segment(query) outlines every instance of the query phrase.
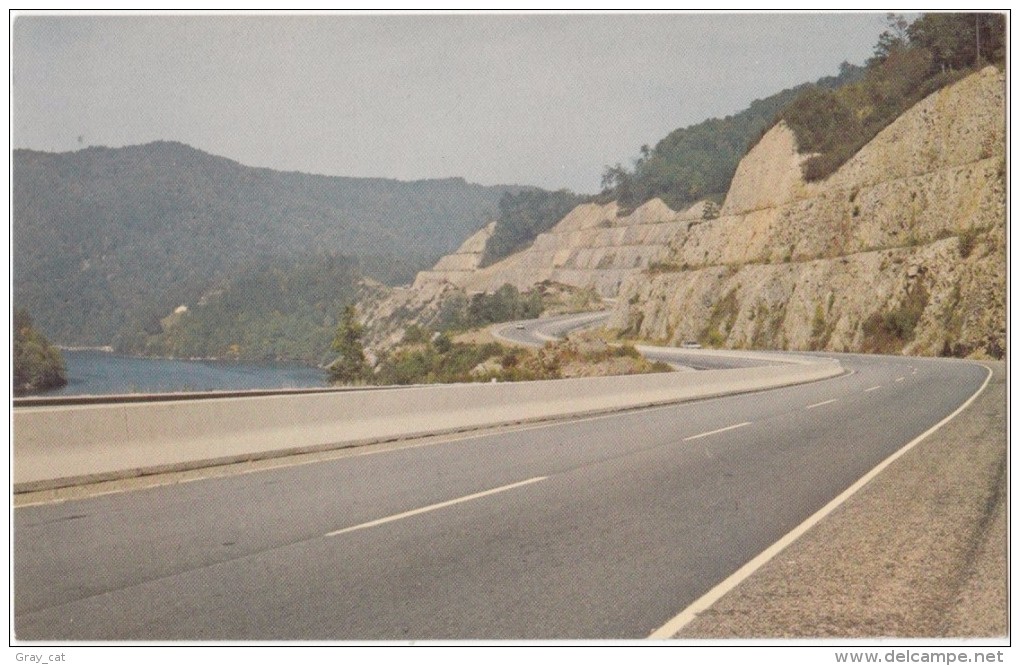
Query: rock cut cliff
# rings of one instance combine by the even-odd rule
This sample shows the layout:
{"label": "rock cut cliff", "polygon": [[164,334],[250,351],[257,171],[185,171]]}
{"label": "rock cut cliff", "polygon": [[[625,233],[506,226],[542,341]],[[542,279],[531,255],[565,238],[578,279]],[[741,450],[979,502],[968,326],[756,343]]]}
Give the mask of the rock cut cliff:
{"label": "rock cut cliff", "polygon": [[781,122],[770,130],[740,163],[718,217],[701,203],[685,211],[673,211],[657,198],[624,215],[616,204],[582,204],[525,250],[483,269],[478,264],[492,224],[471,237],[458,251],[419,276],[413,287],[376,312],[438,309],[443,298],[453,292],[490,291],[508,283],[522,289],[547,281],[597,289],[603,296],[619,296],[609,326],[628,336],[665,343],[697,340],[713,346],[1001,356],[1005,348],[1005,78],[991,66],[925,98],[882,131],[842,167],[822,182],[805,182],[795,134]]}
{"label": "rock cut cliff", "polygon": [[446,282],[470,291],[492,291],[507,283],[524,290],[545,280],[580,287],[594,286],[605,296],[615,295],[626,278],[647,269],[668,254],[672,241],[702,219],[703,209],[701,203],[683,212],[673,211],[659,199],[653,199],[628,214],[622,214],[616,202],[603,205],[591,203],[579,205],[548,232],[540,234],[528,248],[485,268],[478,268],[485,240],[492,234],[493,223],[467,240],[456,253],[444,258],[430,271],[419,273],[414,286],[419,289],[430,283]]}
{"label": "rock cut cliff", "polygon": [[667,342],[695,340],[732,347],[752,347],[1001,356],[1005,347],[1005,170],[1004,75],[991,66],[924,99],[887,127],[832,176],[816,184],[803,181],[795,135],[783,124],[776,125],[741,162],[719,218],[673,237],[666,271],[625,282],[610,325],[640,337]]}

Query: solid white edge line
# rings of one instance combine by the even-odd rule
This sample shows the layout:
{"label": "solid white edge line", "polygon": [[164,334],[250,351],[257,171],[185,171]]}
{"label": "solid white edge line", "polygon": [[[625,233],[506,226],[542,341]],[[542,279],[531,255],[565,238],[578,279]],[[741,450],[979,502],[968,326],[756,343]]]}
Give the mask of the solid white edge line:
{"label": "solid white edge line", "polygon": [[548,477],[542,476],[515,483],[427,506],[353,526],[327,533],[325,536],[334,536],[376,526],[450,506],[502,492],[547,479]]}
{"label": "solid white edge line", "polygon": [[737,424],[711,431],[685,438],[683,441],[690,441],[731,430],[749,425],[752,423],[750,422],[743,422]]}
{"label": "solid white edge line", "polygon": [[988,373],[981,387],[966,401],[952,413],[891,455],[842,493],[779,540],[699,598],[672,619],[650,635],[649,639],[664,639],[673,637],[700,614],[763,566],[848,499],[892,463],[965,410],[985,389],[994,373],[990,367],[984,366]]}
{"label": "solid white edge line", "polygon": [[838,401],[838,399],[832,399],[806,406],[805,409],[812,409],[821,406],[833,403]]}

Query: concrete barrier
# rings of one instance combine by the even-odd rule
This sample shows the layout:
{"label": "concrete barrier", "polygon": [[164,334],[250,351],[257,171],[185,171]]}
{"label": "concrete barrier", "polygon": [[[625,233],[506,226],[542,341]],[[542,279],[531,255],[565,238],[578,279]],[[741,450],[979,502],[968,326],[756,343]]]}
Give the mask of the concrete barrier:
{"label": "concrete barrier", "polygon": [[822,358],[812,363],[709,371],[492,384],[465,384],[382,390],[165,401],[14,408],[14,492],[23,492],[140,475],[473,429],[480,427],[626,409],[777,387],[832,377],[843,372],[837,361]]}

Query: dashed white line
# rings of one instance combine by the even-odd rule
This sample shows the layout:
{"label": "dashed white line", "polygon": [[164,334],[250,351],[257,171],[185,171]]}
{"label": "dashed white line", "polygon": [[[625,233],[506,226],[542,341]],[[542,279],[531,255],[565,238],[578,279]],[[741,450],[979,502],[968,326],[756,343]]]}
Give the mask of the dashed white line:
{"label": "dashed white line", "polygon": [[980,388],[952,413],[891,455],[862,477],[858,481],[776,542],[706,593],[665,624],[650,635],[650,639],[665,639],[673,637],[698,616],[698,614],[706,610],[727,593],[749,577],[852,496],[893,462],[958,415],[974,402],[987,386],[993,374],[991,368],[986,368],[988,374]]}
{"label": "dashed white line", "polygon": [[876,385],[878,386],[875,386],[865,389],[864,392],[870,392],[881,388],[881,385]]}
{"label": "dashed white line", "polygon": [[833,403],[838,401],[838,399],[832,399],[825,401],[821,402],[809,405],[804,409],[812,409],[821,406]]}
{"label": "dashed white line", "polygon": [[327,533],[325,536],[334,536],[380,525],[457,504],[480,498],[538,482],[549,478],[542,476],[477,493],[446,501],[368,522]]}
{"label": "dashed white line", "polygon": [[899,382],[900,382],[904,381],[905,377],[901,377],[903,376],[899,377],[894,381]]}
{"label": "dashed white line", "polygon": [[683,441],[690,441],[735,429],[743,427],[751,424],[751,422],[743,422],[737,424],[711,431],[685,438]]}

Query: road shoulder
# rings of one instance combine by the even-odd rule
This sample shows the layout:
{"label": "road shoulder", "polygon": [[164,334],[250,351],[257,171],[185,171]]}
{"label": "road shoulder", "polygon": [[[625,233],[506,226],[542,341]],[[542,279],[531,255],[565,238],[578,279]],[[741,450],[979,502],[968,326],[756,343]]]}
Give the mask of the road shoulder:
{"label": "road shoulder", "polygon": [[1007,481],[1006,370],[1002,362],[988,364],[995,371],[986,389],[966,410],[896,461],[818,524],[678,632],[677,638],[972,637],[998,637],[1007,635],[1007,534],[1006,523]]}

